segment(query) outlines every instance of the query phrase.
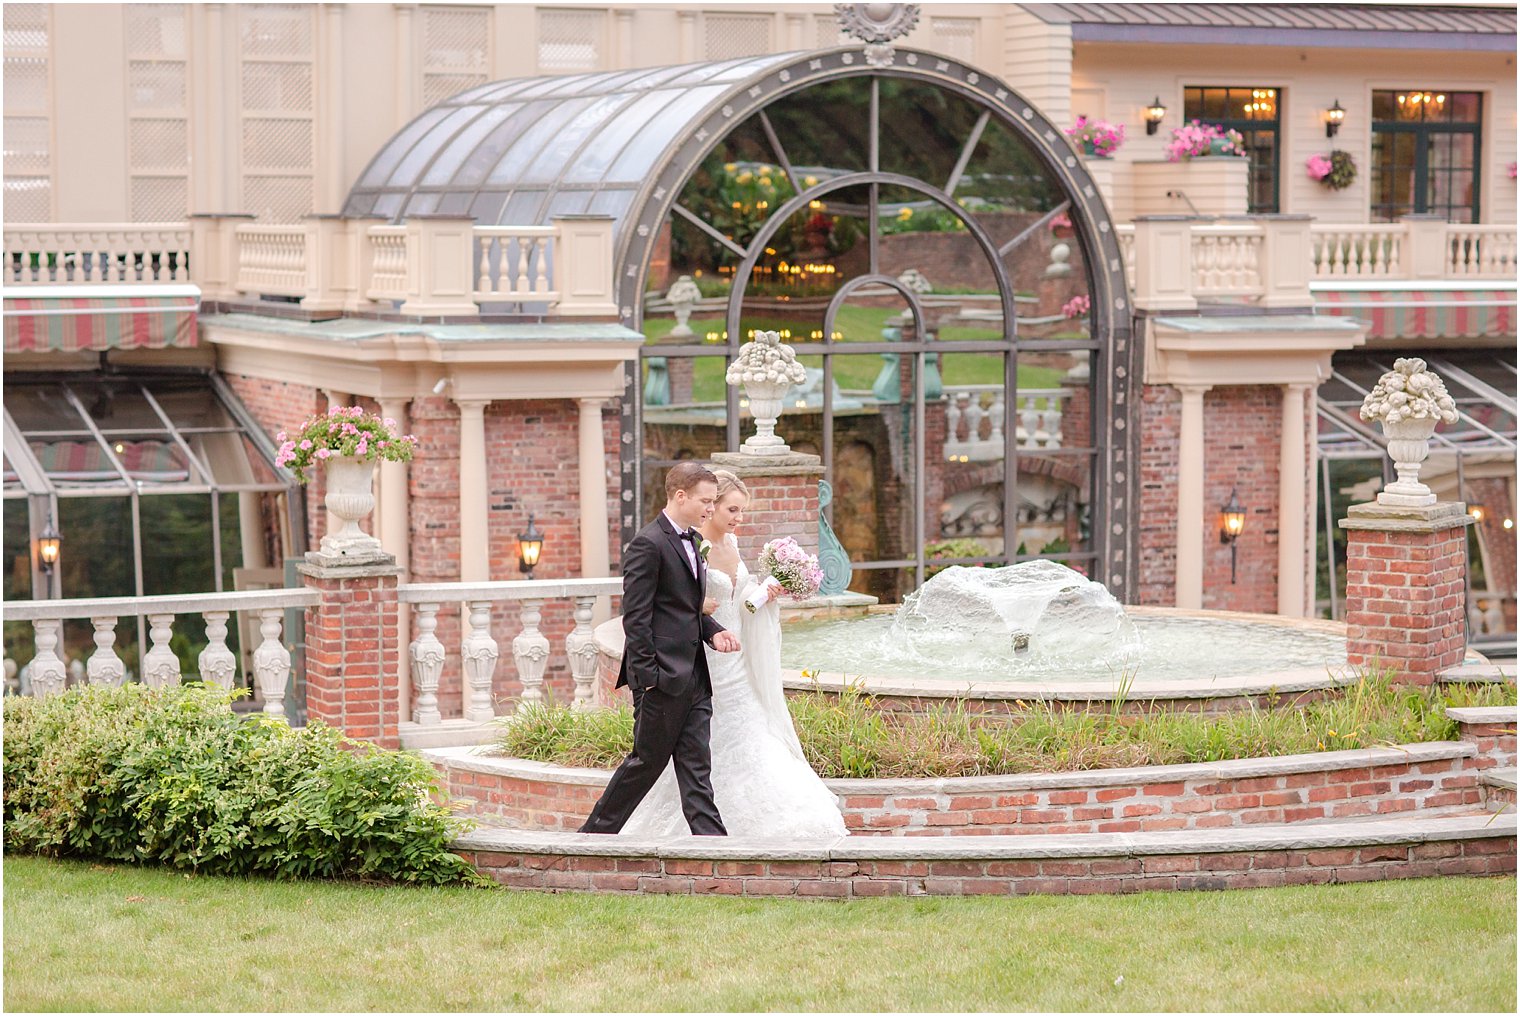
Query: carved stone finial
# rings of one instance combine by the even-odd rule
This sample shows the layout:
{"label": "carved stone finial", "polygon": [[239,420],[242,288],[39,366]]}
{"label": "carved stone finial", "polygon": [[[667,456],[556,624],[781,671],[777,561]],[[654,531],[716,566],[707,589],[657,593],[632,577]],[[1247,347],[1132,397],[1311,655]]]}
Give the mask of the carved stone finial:
{"label": "carved stone finial", "polygon": [[867,63],[875,68],[893,65],[895,55],[892,40],[905,36],[916,26],[920,11],[920,4],[853,3],[849,4],[835,4],[835,12],[843,32],[864,42]]}

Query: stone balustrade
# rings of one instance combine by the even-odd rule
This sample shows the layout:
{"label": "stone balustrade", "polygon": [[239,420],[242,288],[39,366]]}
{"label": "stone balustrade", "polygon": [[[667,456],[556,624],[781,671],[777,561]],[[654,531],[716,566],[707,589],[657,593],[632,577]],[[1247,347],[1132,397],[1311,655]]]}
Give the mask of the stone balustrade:
{"label": "stone balustrade", "polygon": [[[1005,427],[1009,424],[1004,388],[999,385],[965,385],[945,387],[946,417],[946,438],[944,453],[947,461],[960,462],[994,461],[1003,458],[1005,447]],[[1062,445],[1061,427],[1063,407],[1075,393],[1069,388],[1019,389],[1015,394],[1014,428],[1017,446],[1021,449],[1057,448]]]}
{"label": "stone balustrade", "polygon": [[404,314],[469,318],[511,307],[541,306],[558,317],[614,317],[612,219],[604,216],[566,216],[547,226],[476,226],[470,218],[419,215],[398,226],[374,219],[321,215],[293,224],[260,223],[242,215],[206,215],[187,223],[105,224],[39,224],[4,229],[3,282],[7,284],[195,282],[206,300],[231,301],[276,297],[294,299],[304,310],[329,313],[400,310]]}
{"label": "stone balustrade", "polygon": [[0,269],[0,281],[7,285],[162,283],[190,281],[191,228],[185,222],[164,223],[38,224],[7,226],[4,231],[3,265]]}
{"label": "stone balustrade", "polygon": [[458,652],[464,677],[462,713],[466,725],[488,723],[497,718],[491,685],[502,647],[490,629],[492,605],[513,600],[518,604],[521,627],[509,644],[522,689],[518,705],[542,701],[544,677],[552,647],[539,626],[545,604],[551,600],[573,600],[575,625],[562,645],[575,683],[573,708],[586,709],[594,704],[598,654],[592,634],[592,614],[597,598],[622,594],[620,578],[500,581],[475,583],[430,583],[403,585],[397,588],[397,600],[414,606],[410,659],[413,693],[412,722],[421,729],[443,725],[437,692],[449,650],[437,637],[438,613],[447,604],[463,604],[466,625]]}
{"label": "stone balustrade", "polygon": [[1115,226],[1127,273],[1133,284],[1137,306],[1151,310],[1192,310],[1200,299],[1276,306],[1311,305],[1306,286],[1311,281],[1353,278],[1391,281],[1513,279],[1517,269],[1517,232],[1515,226],[1457,224],[1423,216],[1410,216],[1397,223],[1357,224],[1319,224],[1300,216],[1254,216],[1214,219],[1175,215],[1140,216],[1134,223]]}
{"label": "stone balustrade", "polygon": [[226,641],[231,614],[252,612],[258,619],[260,643],[253,653],[254,677],[268,714],[284,715],[284,701],[292,671],[291,653],[282,641],[284,611],[311,606],[320,601],[319,593],[301,588],[264,591],[62,600],[17,601],[6,605],[6,621],[31,621],[34,630],[35,654],[29,666],[30,691],[39,697],[63,691],[68,680],[68,668],[59,653],[64,620],[87,620],[93,625],[95,649],[86,663],[87,680],[90,685],[120,686],[126,679],[126,665],[116,651],[116,627],[123,617],[146,617],[150,642],[140,661],[140,682],[155,688],[176,685],[183,679],[180,660],[170,648],[176,614],[200,614],[205,621],[208,644],[198,655],[196,676],[208,683],[231,689],[236,675],[237,662]]}

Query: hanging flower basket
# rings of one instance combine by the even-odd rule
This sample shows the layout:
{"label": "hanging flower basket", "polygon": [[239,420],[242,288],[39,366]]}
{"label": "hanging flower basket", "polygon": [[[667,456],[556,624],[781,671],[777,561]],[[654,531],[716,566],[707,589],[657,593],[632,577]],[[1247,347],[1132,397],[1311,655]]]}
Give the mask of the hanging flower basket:
{"label": "hanging flower basket", "polygon": [[1065,131],[1066,135],[1079,145],[1086,157],[1109,158],[1125,143],[1125,128],[1121,125],[1116,125],[1100,120],[1091,120],[1084,115],[1079,117],[1074,125]]}
{"label": "hanging flower basket", "polygon": [[1310,178],[1319,182],[1331,190],[1341,190],[1350,186],[1356,178],[1357,170],[1351,153],[1341,150],[1333,150],[1328,156],[1320,155],[1311,156],[1306,162],[1306,170]]}

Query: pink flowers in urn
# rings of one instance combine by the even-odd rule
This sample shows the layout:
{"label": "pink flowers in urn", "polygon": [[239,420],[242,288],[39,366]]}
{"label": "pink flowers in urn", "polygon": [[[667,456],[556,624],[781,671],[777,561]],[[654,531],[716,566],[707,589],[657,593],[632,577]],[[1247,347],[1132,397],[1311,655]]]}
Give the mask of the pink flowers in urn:
{"label": "pink flowers in urn", "polygon": [[1196,119],[1172,131],[1173,141],[1165,147],[1167,159],[1174,162],[1210,155],[1239,157],[1247,155],[1243,135],[1236,130],[1226,130],[1216,125],[1204,124]]}
{"label": "pink flowers in urn", "polygon": [[306,482],[304,471],[312,465],[338,457],[348,457],[364,462],[377,458],[389,461],[404,462],[411,460],[417,441],[412,435],[397,435],[395,420],[366,413],[362,407],[332,406],[328,412],[307,419],[293,438],[282,431],[276,435],[280,445],[276,457],[276,464],[292,469],[300,482]]}
{"label": "pink flowers in urn", "polygon": [[1062,308],[1063,316],[1068,319],[1079,317],[1088,314],[1091,306],[1090,297],[1086,294],[1080,294],[1071,298]]}
{"label": "pink flowers in urn", "polygon": [[1121,125],[1116,125],[1100,120],[1090,120],[1086,115],[1078,117],[1076,123],[1065,131],[1066,135],[1081,145],[1086,153],[1105,158],[1112,156],[1125,142],[1125,128]]}

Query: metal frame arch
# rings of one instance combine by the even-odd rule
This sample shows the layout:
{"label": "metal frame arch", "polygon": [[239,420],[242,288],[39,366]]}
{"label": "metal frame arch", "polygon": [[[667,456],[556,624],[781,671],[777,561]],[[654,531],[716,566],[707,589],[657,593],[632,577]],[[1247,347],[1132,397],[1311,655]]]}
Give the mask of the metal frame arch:
{"label": "metal frame arch", "polygon": [[[1093,479],[1103,490],[1094,492],[1090,535],[1099,575],[1121,601],[1132,601],[1137,588],[1138,512],[1138,433],[1141,348],[1132,338],[1133,324],[1123,260],[1107,207],[1090,174],[1059,128],[1001,80],[951,58],[899,48],[896,63],[888,67],[869,67],[856,46],[804,54],[790,62],[772,65],[733,87],[691,120],[686,135],[671,143],[653,165],[658,167],[636,193],[617,244],[617,298],[620,320],[629,327],[641,327],[644,287],[657,234],[688,180],[721,139],[755,113],[778,100],[823,81],[852,77],[901,78],[926,82],[959,95],[987,111],[1027,143],[1064,192],[1083,248],[1091,305],[1091,333],[1096,342],[1091,383],[1092,417],[1098,450]],[[628,371],[624,426],[637,434],[643,426],[634,366]],[[625,443],[624,485],[639,481],[635,436]],[[1005,336],[1014,310],[1005,293]],[[910,187],[927,195],[924,181],[911,180]],[[993,252],[995,268],[1004,275],[1002,259]],[[738,329],[730,327],[731,343]]]}

